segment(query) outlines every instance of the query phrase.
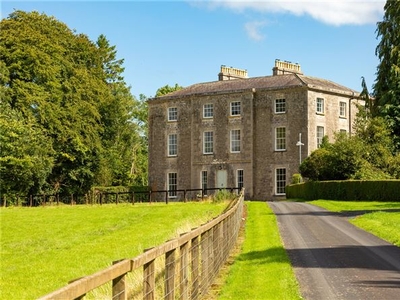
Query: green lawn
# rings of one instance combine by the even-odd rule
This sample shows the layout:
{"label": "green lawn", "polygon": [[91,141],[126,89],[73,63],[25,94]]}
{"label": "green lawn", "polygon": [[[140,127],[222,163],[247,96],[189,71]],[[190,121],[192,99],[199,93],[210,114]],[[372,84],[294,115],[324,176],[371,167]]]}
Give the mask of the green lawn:
{"label": "green lawn", "polygon": [[112,261],[124,258],[130,258],[142,253],[143,249],[158,245],[205,222],[223,211],[227,203],[216,204],[205,202],[198,203],[142,204],[129,205],[125,204],[96,206],[62,206],[29,208],[13,207],[0,209],[1,243],[0,255],[1,260],[0,299],[33,299],[48,293],[65,285],[68,281],[91,274],[111,265]]}
{"label": "green lawn", "polygon": [[269,206],[264,202],[246,202],[247,212],[248,213],[245,227],[245,238],[241,252],[236,258],[228,273],[225,284],[223,285],[217,299],[301,299],[299,288],[287,255],[283,247],[279,233],[276,218]]}
{"label": "green lawn", "polygon": [[314,201],[309,201],[308,203],[322,207],[331,211],[346,213],[350,215],[350,222],[355,225],[399,247],[400,247],[400,202],[394,202],[344,201],[320,200],[316,200]]}

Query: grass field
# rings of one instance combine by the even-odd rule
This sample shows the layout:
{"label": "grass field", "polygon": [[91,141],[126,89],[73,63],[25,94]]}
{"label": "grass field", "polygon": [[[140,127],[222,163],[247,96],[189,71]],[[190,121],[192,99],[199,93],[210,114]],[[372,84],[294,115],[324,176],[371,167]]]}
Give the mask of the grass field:
{"label": "grass field", "polygon": [[400,202],[373,202],[351,201],[314,200],[316,201],[309,201],[308,203],[322,207],[331,211],[345,213],[350,215],[350,222],[355,225],[399,247],[400,247]]}
{"label": "grass field", "polygon": [[218,299],[291,299],[301,299],[297,282],[285,250],[282,244],[278,230],[276,218],[269,206],[264,202],[246,202],[247,210],[247,218],[245,228],[245,237],[241,253],[236,256],[234,263],[230,268],[226,280],[219,293]]}
{"label": "grass field", "polygon": [[29,208],[13,207],[0,209],[1,243],[0,254],[1,258],[0,299],[33,299],[39,297],[65,285],[68,281],[91,274],[111,265],[112,261],[124,258],[131,258],[141,253],[144,249],[158,245],[205,222],[223,211],[227,203],[220,203],[198,202],[200,203],[140,204],[131,205],[115,204],[99,206],[62,206]]}

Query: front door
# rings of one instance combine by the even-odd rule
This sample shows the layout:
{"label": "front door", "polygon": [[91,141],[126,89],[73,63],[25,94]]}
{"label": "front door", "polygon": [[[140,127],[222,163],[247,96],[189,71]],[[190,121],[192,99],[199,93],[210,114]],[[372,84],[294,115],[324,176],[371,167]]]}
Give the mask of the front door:
{"label": "front door", "polygon": [[217,170],[217,188],[226,188],[227,186],[227,170]]}

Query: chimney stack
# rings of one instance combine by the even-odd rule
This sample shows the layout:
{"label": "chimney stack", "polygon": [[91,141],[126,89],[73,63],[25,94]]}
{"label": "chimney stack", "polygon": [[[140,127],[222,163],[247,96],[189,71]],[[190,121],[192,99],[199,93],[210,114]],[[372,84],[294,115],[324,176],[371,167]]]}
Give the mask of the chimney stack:
{"label": "chimney stack", "polygon": [[301,68],[299,64],[286,61],[282,61],[278,59],[275,60],[275,65],[273,69],[272,68],[274,77],[275,76],[277,75],[292,74],[298,74],[303,75],[302,71],[301,73]]}
{"label": "chimney stack", "polygon": [[220,81],[237,79],[241,79],[248,78],[248,75],[247,70],[244,70],[231,67],[226,67],[225,65],[221,65],[221,70],[219,74],[218,75],[218,80]]}

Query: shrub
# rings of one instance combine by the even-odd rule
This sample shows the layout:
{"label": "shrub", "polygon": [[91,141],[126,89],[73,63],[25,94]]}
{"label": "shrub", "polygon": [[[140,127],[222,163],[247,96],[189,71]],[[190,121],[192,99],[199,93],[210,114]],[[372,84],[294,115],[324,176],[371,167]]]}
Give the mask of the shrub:
{"label": "shrub", "polygon": [[213,199],[213,202],[218,203],[229,200],[233,200],[233,199],[237,198],[237,194],[229,192],[228,190],[224,189],[222,189],[215,193],[212,199]]}

